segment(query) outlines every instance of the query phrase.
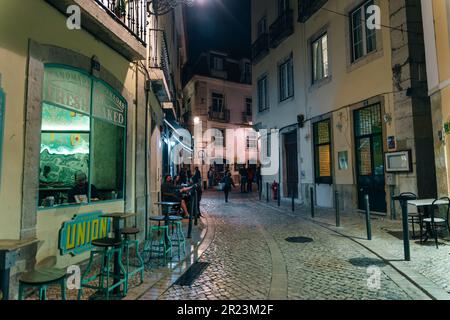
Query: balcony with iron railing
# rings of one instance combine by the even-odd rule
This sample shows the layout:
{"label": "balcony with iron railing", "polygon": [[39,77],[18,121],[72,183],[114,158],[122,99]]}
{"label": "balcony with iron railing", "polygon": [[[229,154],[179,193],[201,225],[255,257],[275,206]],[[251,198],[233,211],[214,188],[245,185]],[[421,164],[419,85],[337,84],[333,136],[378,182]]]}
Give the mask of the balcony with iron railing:
{"label": "balcony with iron railing", "polygon": [[288,9],[284,11],[270,27],[270,47],[275,48],[283,41],[288,37],[293,34],[294,30],[293,11],[292,9]]}
{"label": "balcony with iron railing", "polygon": [[327,1],[328,0],[298,0],[298,21],[302,23],[306,22],[309,18],[319,10]]}
{"label": "balcony with iron railing", "polygon": [[213,121],[224,122],[230,122],[230,110],[224,108],[220,111],[214,110],[214,108],[210,106],[208,116],[209,114],[209,120]]}
{"label": "balcony with iron railing", "polygon": [[153,89],[161,103],[172,103],[175,97],[175,87],[173,77],[170,68],[171,64],[167,42],[165,31],[160,29],[150,29],[150,54],[149,58],[150,76],[152,81]]}
{"label": "balcony with iron railing", "polygon": [[66,15],[68,6],[77,5],[81,10],[81,27],[90,33],[123,56],[132,61],[145,59],[146,55],[147,33],[147,0],[44,0]]}
{"label": "balcony with iron railing", "polygon": [[252,45],[252,60],[254,64],[255,64],[262,60],[269,52],[269,35],[266,31],[266,33],[261,34]]}

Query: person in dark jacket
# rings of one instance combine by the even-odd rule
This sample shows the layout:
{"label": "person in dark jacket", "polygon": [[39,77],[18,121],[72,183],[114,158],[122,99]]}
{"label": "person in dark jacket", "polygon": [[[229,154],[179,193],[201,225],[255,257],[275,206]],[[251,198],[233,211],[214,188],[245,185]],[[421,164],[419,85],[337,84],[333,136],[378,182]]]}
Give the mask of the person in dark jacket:
{"label": "person in dark jacket", "polygon": [[230,172],[227,172],[221,182],[224,183],[224,190],[223,188],[225,195],[225,202],[228,203],[229,193],[231,191],[231,187],[235,188],[235,185]]}

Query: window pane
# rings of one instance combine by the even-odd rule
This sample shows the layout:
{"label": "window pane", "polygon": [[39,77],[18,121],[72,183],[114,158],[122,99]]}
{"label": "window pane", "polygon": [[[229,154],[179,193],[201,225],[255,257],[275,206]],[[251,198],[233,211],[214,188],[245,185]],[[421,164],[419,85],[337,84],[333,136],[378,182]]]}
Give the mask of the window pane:
{"label": "window pane", "polygon": [[79,113],[58,107],[53,106],[43,102],[42,113],[42,122],[41,131],[90,131],[90,117]]}
{"label": "window pane", "polygon": [[373,137],[373,153],[374,157],[373,162],[374,160],[374,165],[375,175],[384,175],[384,169],[383,148],[383,143],[381,134]]}
{"label": "window pane", "polygon": [[362,32],[363,31],[362,26],[362,12],[361,8],[357,10],[352,14],[352,31],[353,39],[352,37],[353,44],[352,42],[353,52],[353,59],[355,60],[363,56],[364,54],[364,48]]}
{"label": "window pane", "polygon": [[372,175],[372,162],[371,158],[372,152],[370,142],[370,138],[363,138],[365,139],[360,139],[357,143],[357,147],[359,152],[357,152],[358,157],[358,161],[359,175],[363,176],[367,176]]}
{"label": "window pane", "polygon": [[323,69],[323,78],[328,77],[329,74],[328,69],[328,38],[326,33],[322,38],[322,51]]}
{"label": "window pane", "polygon": [[[75,186],[75,175],[81,173],[86,176],[88,175],[89,159],[89,133],[59,133],[41,133],[40,165],[39,192],[39,206],[46,207],[70,203],[75,203],[74,199],[69,197],[69,191]],[[87,193],[85,199],[87,202]]]}
{"label": "window pane", "polygon": [[324,121],[317,123],[315,126],[315,142],[318,146],[318,144],[330,143],[330,134],[329,121]]}
{"label": "window pane", "polygon": [[86,74],[74,70],[58,67],[46,67],[44,72],[43,97],[44,101],[71,109],[71,110],[83,112],[89,114],[90,110],[91,80]]}
{"label": "window pane", "polygon": [[91,175],[91,197],[94,202],[97,199],[106,200],[123,199],[124,173],[124,157],[125,151],[124,149],[125,129],[101,120],[93,119],[93,135],[92,144],[93,163]]}
{"label": "window pane", "polygon": [[323,146],[319,146],[318,149],[318,159],[319,177],[330,177],[331,175],[331,160],[330,147],[329,145],[325,145]]}

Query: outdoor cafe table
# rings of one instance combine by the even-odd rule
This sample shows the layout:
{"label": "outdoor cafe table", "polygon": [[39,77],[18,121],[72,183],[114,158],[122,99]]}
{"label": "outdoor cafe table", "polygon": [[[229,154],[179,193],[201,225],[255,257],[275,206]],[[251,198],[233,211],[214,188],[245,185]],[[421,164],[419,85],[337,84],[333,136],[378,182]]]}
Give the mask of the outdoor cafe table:
{"label": "outdoor cafe table", "polygon": [[[429,199],[421,199],[417,200],[410,200],[408,201],[408,205],[410,205],[414,206],[418,208],[424,208],[424,215],[428,217],[429,215],[429,210],[433,203],[436,205],[447,205],[448,201],[443,200]],[[425,241],[427,241],[428,237],[428,236],[431,232],[431,229],[427,223],[426,237]]]}
{"label": "outdoor cafe table", "polygon": [[[111,213],[103,214],[102,217],[105,218],[112,218],[113,222],[113,226],[114,238],[117,241],[121,241],[120,223],[122,219],[123,220],[133,217],[137,215],[136,213],[129,213],[120,212],[116,213]],[[119,280],[121,276],[120,271],[121,273],[119,262],[119,254],[116,252],[114,256],[114,284],[116,284]],[[116,294],[120,293],[120,287],[116,287],[115,292]]]}
{"label": "outdoor cafe table", "polygon": [[[168,207],[168,208],[176,206],[181,205],[181,202],[157,202],[154,204],[163,207]],[[170,217],[170,213],[168,209],[165,213],[164,211],[165,223],[167,226],[169,223]]]}

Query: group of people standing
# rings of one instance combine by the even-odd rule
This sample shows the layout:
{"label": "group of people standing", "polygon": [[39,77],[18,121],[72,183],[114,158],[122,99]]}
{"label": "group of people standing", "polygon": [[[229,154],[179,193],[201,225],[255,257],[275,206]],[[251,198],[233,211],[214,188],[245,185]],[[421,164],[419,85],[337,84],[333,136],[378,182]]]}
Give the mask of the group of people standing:
{"label": "group of people standing", "polygon": [[260,169],[256,167],[256,170],[249,166],[248,168],[244,165],[239,169],[240,181],[240,188],[241,193],[252,193],[253,191],[253,183],[255,182],[259,183],[258,182],[260,178]]}

